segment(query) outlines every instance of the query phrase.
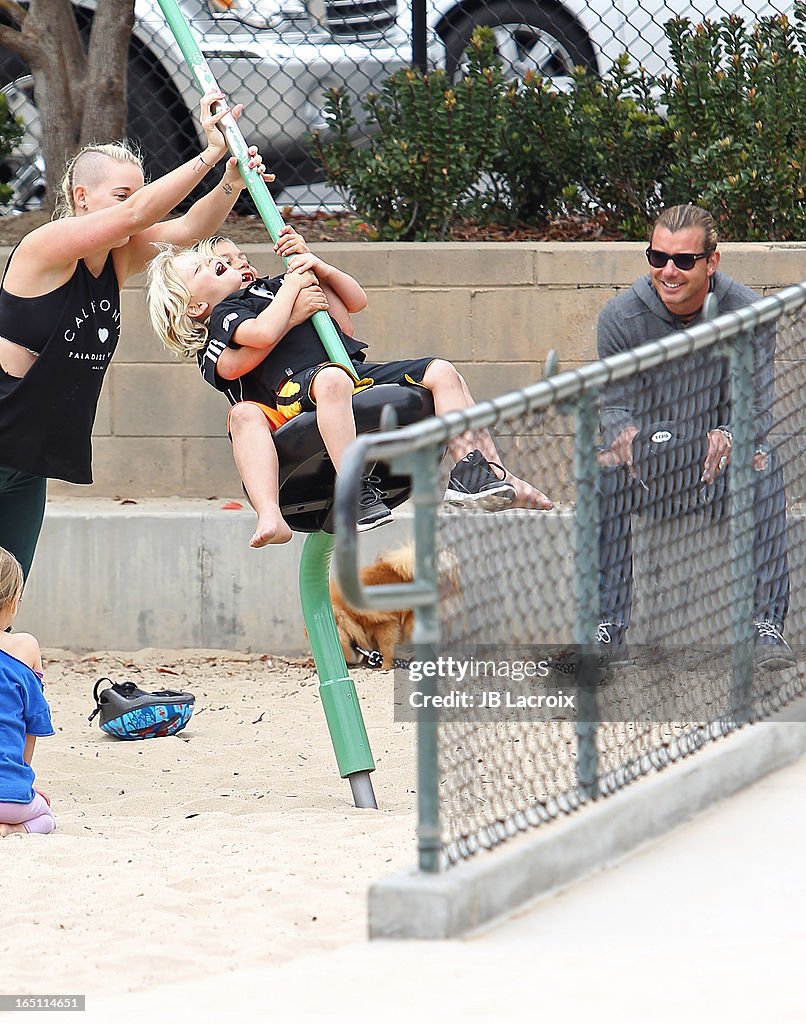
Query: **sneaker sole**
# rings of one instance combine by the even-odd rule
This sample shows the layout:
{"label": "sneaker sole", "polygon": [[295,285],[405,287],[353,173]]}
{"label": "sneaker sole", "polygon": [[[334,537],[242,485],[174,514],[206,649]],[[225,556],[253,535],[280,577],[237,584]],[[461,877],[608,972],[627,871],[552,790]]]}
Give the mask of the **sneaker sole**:
{"label": "sneaker sole", "polygon": [[774,654],[765,659],[761,658],[756,658],[756,667],[765,671],[775,671],[784,669],[794,667],[796,663],[794,656],[786,655]]}
{"label": "sneaker sole", "polygon": [[473,494],[447,489],[444,495],[443,501],[448,504],[470,510],[481,510],[491,512],[501,511],[512,507],[517,497],[514,488],[508,485]]}
{"label": "sneaker sole", "polygon": [[387,524],[393,521],[393,516],[391,512],[386,516],[382,517],[370,522],[357,522],[357,533],[364,533]]}

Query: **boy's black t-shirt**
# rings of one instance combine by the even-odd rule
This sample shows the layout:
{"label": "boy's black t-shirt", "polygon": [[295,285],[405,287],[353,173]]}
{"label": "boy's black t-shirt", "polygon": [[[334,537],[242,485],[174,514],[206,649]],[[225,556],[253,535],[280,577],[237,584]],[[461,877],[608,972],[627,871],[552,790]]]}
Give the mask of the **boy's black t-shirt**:
{"label": "boy's black t-shirt", "polygon": [[[331,361],[311,319],[291,329],[253,370],[234,380],[224,380],[217,375],[216,368],[219,357],[227,347],[239,348],[233,339],[237,326],[256,317],[269,306],[282,283],[283,276],[269,279],[260,279],[216,305],[210,317],[207,343],[197,356],[202,375],[207,382],[226,395],[232,405],[243,400],[255,401],[275,407],[278,389],[289,377],[305,369]],[[347,335],[333,322],[351,360],[363,362],[365,345]]]}

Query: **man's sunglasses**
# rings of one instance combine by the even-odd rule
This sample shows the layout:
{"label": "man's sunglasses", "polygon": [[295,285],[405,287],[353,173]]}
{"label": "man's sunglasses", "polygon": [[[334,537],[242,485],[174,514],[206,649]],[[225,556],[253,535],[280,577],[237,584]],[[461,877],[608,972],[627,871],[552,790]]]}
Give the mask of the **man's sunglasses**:
{"label": "man's sunglasses", "polygon": [[709,257],[715,250],[709,249],[699,253],[679,253],[671,254],[649,247],[645,251],[650,266],[656,269],[663,269],[670,259],[679,270],[686,271],[692,270],[698,260]]}

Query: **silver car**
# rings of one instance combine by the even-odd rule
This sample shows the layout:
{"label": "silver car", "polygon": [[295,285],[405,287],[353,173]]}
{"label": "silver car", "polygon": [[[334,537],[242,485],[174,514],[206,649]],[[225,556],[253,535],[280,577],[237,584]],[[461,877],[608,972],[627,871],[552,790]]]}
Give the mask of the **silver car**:
{"label": "silver car", "polygon": [[539,72],[545,77],[559,78],[568,76],[575,66],[581,65],[598,74],[604,74],[620,54],[626,52],[653,76],[667,71],[669,54],[663,26],[673,17],[684,17],[696,24],[706,19],[715,20],[728,15],[738,15],[748,22],[773,14],[792,14],[795,0],[632,0],[622,3],[611,0],[540,0],[426,0],[428,28],[438,36],[444,45],[446,66],[451,73],[460,67],[473,30],[478,24],[491,27],[496,38],[497,49],[509,77],[522,77],[529,70]]}

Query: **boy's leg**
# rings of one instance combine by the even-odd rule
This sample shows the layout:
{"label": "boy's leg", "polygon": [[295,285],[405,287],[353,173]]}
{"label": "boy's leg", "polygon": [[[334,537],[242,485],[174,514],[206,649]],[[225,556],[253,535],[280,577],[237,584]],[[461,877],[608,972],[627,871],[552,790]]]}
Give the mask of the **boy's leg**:
{"label": "boy's leg", "polygon": [[[452,440],[449,445],[451,454],[457,463],[478,449],[488,462],[501,468],[503,481],[512,485],[516,495],[512,507],[539,509],[551,509],[553,504],[549,497],[529,483],[516,477],[503,467],[491,435],[487,429],[468,431]],[[437,416],[476,404],[464,379],[450,362],[436,358],[429,365],[421,381],[433,394],[435,410]]]}
{"label": "boy's leg", "polygon": [[[355,382],[341,366],[327,365],[316,370],[308,389],[310,397],[315,405],[318,429],[335,469],[338,474],[345,450],[356,437],[356,429],[352,402]],[[366,475],[363,480],[357,517],[357,527],[360,533],[392,521],[392,513],[382,500],[386,495],[377,490],[374,485],[378,480]]]}
{"label": "boy's leg", "polygon": [[354,382],[347,372],[339,366],[327,365],[318,369],[310,384],[309,393],[315,405],[317,424],[324,443],[334,467],[338,473],[345,450],[356,439],[356,430],[352,402]]}
{"label": "boy's leg", "polygon": [[258,406],[249,402],[235,404],[230,411],[229,429],[232,440],[234,459],[250,501],[258,517],[256,529],[249,543],[254,548],[289,542],[293,532],[283,518],[279,505],[279,471],[277,455],[269,424],[264,414]]}

